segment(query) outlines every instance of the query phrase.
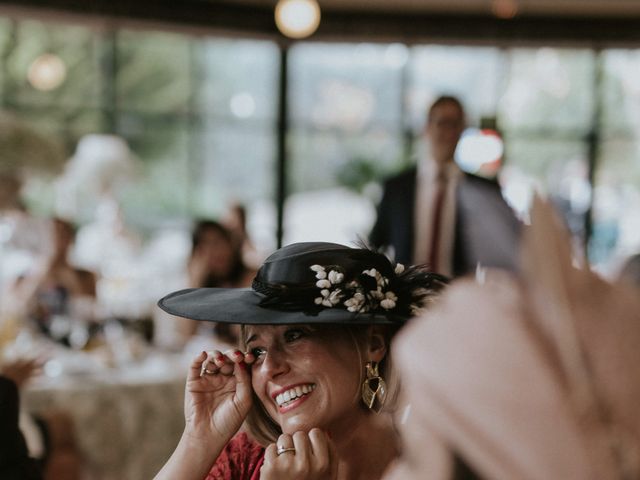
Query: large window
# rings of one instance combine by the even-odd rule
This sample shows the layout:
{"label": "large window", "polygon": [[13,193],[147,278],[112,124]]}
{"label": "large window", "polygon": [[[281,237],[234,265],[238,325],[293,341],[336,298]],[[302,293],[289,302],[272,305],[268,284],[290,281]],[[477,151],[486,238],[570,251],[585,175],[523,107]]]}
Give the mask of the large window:
{"label": "large window", "polygon": [[586,236],[586,220],[590,204],[590,187],[588,182],[589,160],[589,147],[588,140],[594,128],[595,88],[595,54],[588,50],[540,48],[536,49],[514,49],[505,51],[505,65],[502,96],[498,100],[497,120],[505,139],[505,166],[502,176],[506,197],[518,211],[526,212],[532,195],[536,191],[549,196],[558,208],[579,244],[583,244]]}
{"label": "large window", "polygon": [[601,59],[602,68],[601,81],[602,114],[597,166],[594,185],[594,234],[590,240],[590,251],[595,262],[604,262],[610,258],[623,258],[640,250],[640,172],[640,90],[637,83],[638,74],[640,70],[640,50],[612,50],[603,52]]}
{"label": "large window", "polygon": [[424,124],[427,106],[439,96],[445,94],[457,96],[464,103],[469,123],[477,125],[483,117],[495,117],[497,102],[501,95],[501,76],[503,72],[504,57],[499,49],[476,47],[419,46],[413,48],[408,68],[410,81],[405,100],[412,127],[417,134],[421,133]]}
{"label": "large window", "polygon": [[[87,133],[113,133],[125,138],[138,160],[136,174],[117,192],[128,222],[142,231],[150,231],[170,219],[186,219],[197,216],[221,217],[231,202],[240,202],[248,206],[248,223],[256,240],[270,248],[275,246],[274,168],[276,107],[279,55],[277,47],[270,42],[205,38],[165,32],[123,30],[99,32],[88,27],[2,19],[0,30],[2,102],[5,108],[42,133],[61,139],[66,146],[66,156],[71,157],[79,139]],[[55,204],[53,183],[35,179],[26,186],[30,207],[47,215]],[[63,64],[64,76],[60,84],[51,88],[35,83],[30,75],[40,60],[48,55]],[[74,215],[79,222],[90,221],[95,212],[97,198],[88,195],[75,203]]]}
{"label": "large window", "polygon": [[201,119],[198,129],[198,137],[193,148],[198,154],[200,165],[194,169],[195,176],[193,205],[198,211],[217,216],[227,208],[229,202],[239,202],[247,205],[250,232],[255,242],[267,250],[275,247],[276,215],[275,205],[277,97],[279,74],[279,52],[277,46],[268,42],[209,39],[199,43],[199,79],[194,99]]}
{"label": "large window", "polygon": [[303,44],[293,48],[290,53],[290,95],[291,128],[289,133],[291,194],[286,203],[285,243],[301,240],[318,239],[349,243],[366,234],[375,217],[373,183],[403,163],[402,75],[408,52],[403,45],[341,44]]}
{"label": "large window", "polygon": [[[250,234],[265,251],[275,247],[277,210],[284,209],[284,243],[301,240],[333,240],[347,243],[367,235],[374,220],[380,180],[409,165],[420,156],[426,106],[440,94],[455,94],[464,102],[471,126],[492,124],[500,131],[506,144],[500,178],[506,198],[525,216],[533,191],[548,193],[563,214],[578,242],[588,246],[591,261],[603,266],[640,248],[640,224],[635,213],[640,207],[640,91],[636,81],[640,67],[640,54],[635,50],[604,50],[556,48],[510,48],[388,44],[298,43],[287,50],[289,127],[286,133],[286,201],[277,205],[278,109],[281,52],[275,42],[195,36],[157,31],[94,29],[86,26],[0,19],[0,97],[3,107],[39,131],[60,139],[70,157],[82,135],[98,132],[114,133],[126,139],[139,161],[137,173],[119,194],[127,219],[141,230],[152,230],[168,220],[221,216],[231,201],[247,205]],[[35,179],[26,188],[31,207],[45,213],[55,204],[53,182]],[[63,65],[63,79],[55,86],[34,84],[33,71],[44,64],[49,69]],[[78,221],[90,220],[95,204],[78,201]]]}

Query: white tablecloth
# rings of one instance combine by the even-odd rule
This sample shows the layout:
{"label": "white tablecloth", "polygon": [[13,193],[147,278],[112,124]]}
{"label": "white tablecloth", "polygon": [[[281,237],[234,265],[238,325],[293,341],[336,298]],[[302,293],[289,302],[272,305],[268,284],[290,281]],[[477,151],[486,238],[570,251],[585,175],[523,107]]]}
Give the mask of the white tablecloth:
{"label": "white tablecloth", "polygon": [[54,408],[68,412],[73,420],[76,440],[83,459],[83,478],[94,480],[136,480],[150,479],[156,474],[175,448],[184,426],[183,407],[184,387],[188,362],[184,357],[154,354],[142,363],[98,372],[89,372],[64,375],[35,382],[22,393],[23,408],[33,413]]}

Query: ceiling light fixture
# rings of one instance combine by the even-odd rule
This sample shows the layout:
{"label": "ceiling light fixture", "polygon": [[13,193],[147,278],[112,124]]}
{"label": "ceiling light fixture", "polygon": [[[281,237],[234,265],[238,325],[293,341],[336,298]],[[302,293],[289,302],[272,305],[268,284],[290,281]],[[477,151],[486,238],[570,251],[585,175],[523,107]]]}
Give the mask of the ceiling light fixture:
{"label": "ceiling light fixture", "polygon": [[309,36],[315,32],[319,25],[320,21],[320,8],[316,0],[279,0],[275,8],[275,21],[278,28],[283,35],[295,39],[301,39]]}
{"label": "ceiling light fixture", "polygon": [[42,91],[50,91],[55,89],[63,83],[66,77],[67,70],[66,66],[60,57],[54,54],[46,53],[37,57],[31,64],[27,73],[27,78],[30,84],[35,88]]}

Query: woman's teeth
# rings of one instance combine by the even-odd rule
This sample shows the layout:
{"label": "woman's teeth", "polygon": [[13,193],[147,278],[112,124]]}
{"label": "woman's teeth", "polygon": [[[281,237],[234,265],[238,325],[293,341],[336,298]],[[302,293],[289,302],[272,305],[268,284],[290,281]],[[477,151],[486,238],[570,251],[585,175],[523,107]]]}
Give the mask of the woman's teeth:
{"label": "woman's teeth", "polygon": [[297,386],[277,395],[275,400],[278,406],[281,407],[285,406],[289,403],[298,398],[311,392],[316,388],[315,384],[310,384],[306,385]]}

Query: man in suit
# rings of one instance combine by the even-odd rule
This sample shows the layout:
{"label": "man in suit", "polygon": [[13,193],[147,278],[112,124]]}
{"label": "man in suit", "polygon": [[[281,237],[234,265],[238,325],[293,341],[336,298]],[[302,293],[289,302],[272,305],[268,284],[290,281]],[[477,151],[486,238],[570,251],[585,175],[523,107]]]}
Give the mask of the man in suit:
{"label": "man in suit", "polygon": [[465,126],[464,108],[457,98],[443,95],[433,103],[428,112],[425,133],[428,148],[425,157],[420,159],[417,166],[385,182],[383,196],[378,208],[377,219],[370,236],[370,241],[374,246],[391,249],[398,262],[409,264],[427,264],[432,270],[454,277],[473,271],[478,265],[514,269],[517,263],[517,251],[520,223],[502,197],[500,188],[496,181],[462,172],[454,162],[454,152]]}

